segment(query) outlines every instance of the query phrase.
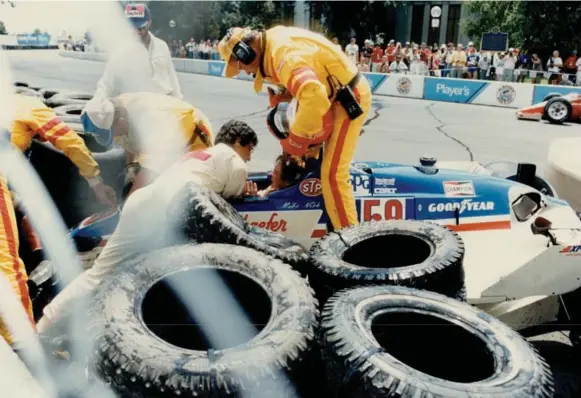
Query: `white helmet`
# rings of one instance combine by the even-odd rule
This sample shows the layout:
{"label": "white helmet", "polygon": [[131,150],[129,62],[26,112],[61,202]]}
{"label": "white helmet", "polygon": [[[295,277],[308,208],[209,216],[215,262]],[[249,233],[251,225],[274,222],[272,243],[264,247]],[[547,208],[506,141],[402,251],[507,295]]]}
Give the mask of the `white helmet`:
{"label": "white helmet", "polygon": [[267,116],[267,125],[272,135],[279,140],[282,140],[287,138],[290,132],[290,127],[294,120],[298,107],[298,101],[294,97],[291,102],[282,102],[278,104],[270,110]]}

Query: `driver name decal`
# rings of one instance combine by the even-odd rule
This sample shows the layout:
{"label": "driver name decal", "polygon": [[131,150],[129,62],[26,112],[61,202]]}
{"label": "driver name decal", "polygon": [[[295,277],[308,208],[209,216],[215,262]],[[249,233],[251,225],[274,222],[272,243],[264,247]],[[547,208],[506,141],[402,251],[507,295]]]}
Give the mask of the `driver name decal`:
{"label": "driver name decal", "polygon": [[[253,226],[265,229],[274,232],[287,232],[287,221],[281,217],[277,212],[273,212],[270,216],[266,221],[250,221],[249,224]],[[244,220],[248,222],[249,215],[247,213],[244,217]]]}
{"label": "driver name decal", "polygon": [[433,203],[428,206],[428,211],[432,213],[437,212],[450,212],[458,210],[459,214],[463,214],[465,212],[489,211],[493,211],[495,207],[494,202],[488,201],[472,201],[472,199],[465,199],[460,202],[456,202],[440,203],[437,204]]}
{"label": "driver name decal", "polygon": [[321,195],[322,190],[321,185],[321,181],[317,178],[308,178],[300,183],[299,187],[299,191],[305,196],[310,197],[315,197]]}
{"label": "driver name decal", "polygon": [[381,199],[365,199],[361,201],[361,208],[359,214],[360,222],[372,221],[395,220],[400,220],[405,219],[405,209],[406,203],[405,199]]}

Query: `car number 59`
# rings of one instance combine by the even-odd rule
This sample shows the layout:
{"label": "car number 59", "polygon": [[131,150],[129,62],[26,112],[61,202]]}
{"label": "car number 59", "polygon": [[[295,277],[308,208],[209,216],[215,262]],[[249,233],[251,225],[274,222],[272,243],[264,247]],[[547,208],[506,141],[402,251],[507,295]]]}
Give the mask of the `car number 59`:
{"label": "car number 59", "polygon": [[399,220],[404,219],[405,211],[405,199],[368,199],[362,200],[361,207],[360,218],[361,222],[371,221],[394,220]]}

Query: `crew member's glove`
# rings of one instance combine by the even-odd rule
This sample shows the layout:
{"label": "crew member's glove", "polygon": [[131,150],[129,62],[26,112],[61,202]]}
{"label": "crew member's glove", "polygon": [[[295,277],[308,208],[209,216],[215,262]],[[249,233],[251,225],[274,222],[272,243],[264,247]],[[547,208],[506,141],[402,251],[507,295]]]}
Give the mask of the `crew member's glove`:
{"label": "crew member's glove", "polygon": [[300,157],[305,155],[308,151],[308,143],[303,139],[294,135],[291,133],[288,138],[284,139],[280,141],[282,148],[283,152],[287,154]]}
{"label": "crew member's glove", "polygon": [[270,87],[266,87],[269,94],[269,109],[274,107],[280,103],[283,102],[291,102],[293,98],[292,96],[284,87],[276,91]]}
{"label": "crew member's glove", "polygon": [[106,205],[115,206],[117,205],[117,200],[115,191],[109,186],[105,185],[101,177],[97,176],[88,180],[90,186],[94,192],[98,201]]}

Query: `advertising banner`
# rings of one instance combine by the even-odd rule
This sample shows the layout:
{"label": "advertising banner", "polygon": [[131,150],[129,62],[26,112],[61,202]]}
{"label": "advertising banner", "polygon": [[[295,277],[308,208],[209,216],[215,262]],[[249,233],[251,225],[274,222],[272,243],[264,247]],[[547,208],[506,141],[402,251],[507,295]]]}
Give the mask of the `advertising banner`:
{"label": "advertising banner", "polygon": [[374,94],[392,96],[414,98],[420,99],[423,98],[424,88],[424,76],[394,74],[390,74],[375,91]]}
{"label": "advertising banner", "polygon": [[490,84],[488,82],[472,80],[459,79],[426,77],[424,83],[424,99],[428,100],[461,103],[471,103],[478,95],[482,91]]}
{"label": "advertising banner", "polygon": [[532,104],[543,102],[546,97],[551,94],[558,94],[563,95],[571,93],[577,93],[581,94],[581,87],[567,86],[542,85],[535,85],[533,99]]}
{"label": "advertising banner", "polygon": [[221,77],[223,73],[225,67],[225,63],[223,62],[209,61],[208,64],[208,73],[209,75]]}
{"label": "advertising banner", "polygon": [[388,75],[384,74],[374,73],[362,73],[363,76],[367,78],[371,90],[373,94],[377,88],[386,80]]}
{"label": "advertising banner", "polygon": [[39,35],[31,34],[19,34],[16,36],[18,45],[22,47],[49,47],[51,35],[47,34],[37,34]]}
{"label": "advertising banner", "polygon": [[514,108],[520,108],[530,106],[533,95],[534,85],[526,83],[492,82],[489,82],[486,87],[477,94],[470,103],[476,104]]}

